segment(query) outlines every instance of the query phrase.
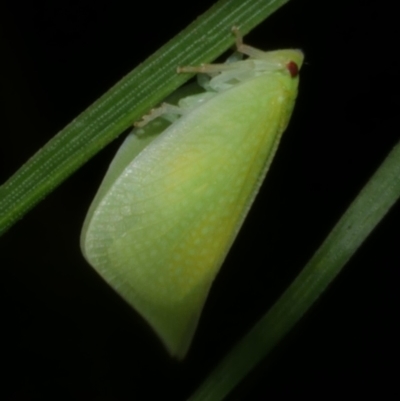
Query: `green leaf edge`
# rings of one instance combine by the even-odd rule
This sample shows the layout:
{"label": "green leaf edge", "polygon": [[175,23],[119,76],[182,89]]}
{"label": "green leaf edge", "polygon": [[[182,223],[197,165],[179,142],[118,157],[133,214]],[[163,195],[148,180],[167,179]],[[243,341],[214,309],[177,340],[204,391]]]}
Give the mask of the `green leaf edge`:
{"label": "green leaf edge", "polygon": [[63,129],[30,159],[7,181],[0,188],[0,235],[6,231],[18,220],[83,164],[153,107],[190,78],[192,74],[176,74],[176,67],[184,65],[196,65],[212,61],[234,44],[234,38],[231,32],[232,26],[237,25],[244,35],[289,0],[220,0],[205,13],[126,76]]}

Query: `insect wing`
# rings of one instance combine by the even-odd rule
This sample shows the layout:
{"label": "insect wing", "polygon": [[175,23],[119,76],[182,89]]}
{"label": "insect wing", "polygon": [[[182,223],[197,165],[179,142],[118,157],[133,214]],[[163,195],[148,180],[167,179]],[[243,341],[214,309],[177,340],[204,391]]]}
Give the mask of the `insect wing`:
{"label": "insect wing", "polygon": [[114,183],[106,188],[85,227],[81,242],[86,258],[99,272],[151,325],[159,335],[172,355],[182,358],[186,353],[195,331],[199,317],[211,285],[234,239],[261,184],[291,113],[297,89],[297,80],[278,73],[253,78],[219,94],[174,123],[139,153],[130,164],[125,167]]}

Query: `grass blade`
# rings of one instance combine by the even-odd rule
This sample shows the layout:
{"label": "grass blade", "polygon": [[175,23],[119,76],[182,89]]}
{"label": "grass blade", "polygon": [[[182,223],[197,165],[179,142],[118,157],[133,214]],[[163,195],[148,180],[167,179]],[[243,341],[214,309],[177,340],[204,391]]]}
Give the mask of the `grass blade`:
{"label": "grass blade", "polygon": [[56,135],[9,179],[0,189],[0,235],[9,228],[29,210],[95,154],[170,93],[190,78],[189,74],[176,75],[176,67],[180,65],[196,65],[202,62],[210,62],[230,47],[235,42],[230,30],[233,25],[238,25],[244,35],[289,0],[220,0],[204,14],[130,73]]}
{"label": "grass blade", "polygon": [[191,397],[189,401],[218,401],[223,399],[251,370],[258,363],[274,348],[301,318],[339,273],[346,263],[356,251],[397,200],[400,196],[400,142],[393,149],[350,206],[300,274],[270,310],[223,360]]}

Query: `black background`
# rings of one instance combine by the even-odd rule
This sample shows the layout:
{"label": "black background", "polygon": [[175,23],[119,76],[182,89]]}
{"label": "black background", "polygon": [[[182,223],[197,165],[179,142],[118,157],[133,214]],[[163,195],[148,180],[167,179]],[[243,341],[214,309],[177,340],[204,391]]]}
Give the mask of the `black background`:
{"label": "black background", "polygon": [[[1,391],[3,400],[94,400],[105,401],[169,399],[179,401],[191,394],[213,366],[262,315],[302,268],[351,201],[399,138],[399,72],[398,47],[399,29],[394,2],[297,0],[289,3],[245,37],[247,43],[266,50],[290,47],[301,47],[306,55],[295,112],[265,183],[213,287],[190,352],[183,364],[171,360],[146,324],[97,275],[84,260],[79,249],[79,235],[84,216],[107,167],[123,137],[115,141],[82,168],[3,236],[0,242],[1,278]],[[51,137],[119,79],[208,8],[212,2],[139,2],[76,0],[65,2],[17,2],[5,0],[0,5],[0,95],[1,107],[0,178],[2,183]],[[260,400],[293,396],[320,399],[329,396],[396,398],[400,392],[397,382],[399,294],[399,234],[400,208],[398,203],[381,223],[329,289],[273,355],[270,363],[263,363],[228,399],[233,400]]]}

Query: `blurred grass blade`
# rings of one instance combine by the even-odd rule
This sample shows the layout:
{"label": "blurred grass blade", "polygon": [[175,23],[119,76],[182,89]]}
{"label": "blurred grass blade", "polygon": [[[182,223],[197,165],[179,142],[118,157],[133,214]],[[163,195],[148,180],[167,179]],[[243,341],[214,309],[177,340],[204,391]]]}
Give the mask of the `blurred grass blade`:
{"label": "blurred grass blade", "polygon": [[220,0],[198,19],[125,77],[97,101],[62,130],[13,175],[0,189],[0,235],[9,228],[30,209],[96,153],[170,93],[190,78],[189,74],[176,74],[176,68],[180,65],[195,65],[205,62],[210,62],[234,44],[234,38],[231,32],[232,25],[238,25],[244,35],[289,0]]}
{"label": "blurred grass blade", "polygon": [[343,267],[400,196],[400,142],[394,148],[341,218],[322,245],[308,263],[304,269],[287,290],[269,311],[215,369],[189,400],[194,401],[218,401],[223,399],[246,375],[258,362],[266,356],[301,318],[338,274]]}

